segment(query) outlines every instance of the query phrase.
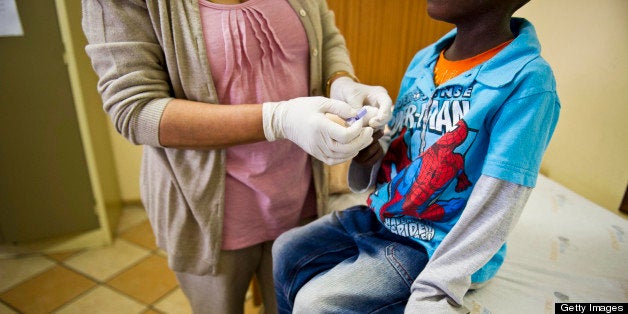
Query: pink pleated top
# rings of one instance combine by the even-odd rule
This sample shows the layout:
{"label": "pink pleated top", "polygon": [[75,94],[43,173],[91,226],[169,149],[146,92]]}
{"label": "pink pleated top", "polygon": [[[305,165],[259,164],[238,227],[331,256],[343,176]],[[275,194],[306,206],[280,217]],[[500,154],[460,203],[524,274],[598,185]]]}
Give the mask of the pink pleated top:
{"label": "pink pleated top", "polygon": [[[229,5],[217,4],[204,0],[200,0],[200,10],[204,37],[212,76],[221,104],[251,104],[290,99],[308,95],[308,45],[306,35],[298,16],[286,0],[252,0],[239,4]],[[311,179],[311,165],[308,155],[296,145],[286,139],[273,142],[264,142],[235,146],[227,149],[225,200],[222,249],[233,250],[243,248],[274,239],[283,232],[298,225],[301,218],[315,214],[316,203]]]}

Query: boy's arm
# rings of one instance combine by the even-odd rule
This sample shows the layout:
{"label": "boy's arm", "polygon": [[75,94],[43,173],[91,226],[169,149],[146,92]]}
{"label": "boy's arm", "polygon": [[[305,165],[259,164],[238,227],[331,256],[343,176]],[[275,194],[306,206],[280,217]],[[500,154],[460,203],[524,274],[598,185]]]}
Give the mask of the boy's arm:
{"label": "boy's arm", "polygon": [[[381,137],[374,136],[374,141],[371,145],[379,145],[381,152],[376,161],[365,164],[356,161],[357,157],[353,159],[350,165],[348,175],[348,185],[351,191],[355,193],[361,193],[365,192],[370,188],[375,185],[377,174],[381,165],[382,158],[386,153],[388,149],[391,137],[390,136],[390,130],[387,125],[383,131]],[[364,149],[371,148],[368,147]]]}
{"label": "boy's arm", "polygon": [[462,305],[463,299],[471,284],[470,276],[487,263],[494,254],[500,249],[519,217],[532,189],[521,185],[483,175],[477,182],[466,206],[459,220],[439,246],[424,269],[416,279],[411,288],[411,294],[405,309],[406,313],[452,313],[466,311]]}

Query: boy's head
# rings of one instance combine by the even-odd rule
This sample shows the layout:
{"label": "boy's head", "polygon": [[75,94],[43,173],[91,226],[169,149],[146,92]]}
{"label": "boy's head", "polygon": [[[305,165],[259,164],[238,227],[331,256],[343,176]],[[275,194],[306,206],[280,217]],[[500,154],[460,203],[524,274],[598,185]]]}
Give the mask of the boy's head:
{"label": "boy's head", "polygon": [[520,8],[522,7],[529,2],[531,1],[529,0],[522,0],[518,1],[515,2],[518,2],[513,11],[511,14],[512,14]]}
{"label": "boy's head", "polygon": [[428,15],[434,19],[457,25],[461,23],[465,23],[479,21],[484,17],[488,16],[509,18],[520,8],[531,0],[427,0],[427,9]]}

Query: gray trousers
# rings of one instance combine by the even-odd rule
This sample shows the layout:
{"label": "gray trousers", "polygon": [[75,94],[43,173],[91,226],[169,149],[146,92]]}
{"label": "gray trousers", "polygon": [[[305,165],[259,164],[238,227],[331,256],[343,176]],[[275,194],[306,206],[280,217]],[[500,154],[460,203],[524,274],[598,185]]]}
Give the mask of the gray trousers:
{"label": "gray trousers", "polygon": [[218,271],[216,275],[206,275],[200,276],[179,272],[175,272],[178,281],[182,290],[188,299],[194,314],[232,314],[243,313],[246,294],[253,275],[257,276],[260,287],[265,313],[270,314],[277,313],[277,308],[272,273],[272,259],[271,250],[273,242],[269,241],[250,247],[238,250],[221,251]]}

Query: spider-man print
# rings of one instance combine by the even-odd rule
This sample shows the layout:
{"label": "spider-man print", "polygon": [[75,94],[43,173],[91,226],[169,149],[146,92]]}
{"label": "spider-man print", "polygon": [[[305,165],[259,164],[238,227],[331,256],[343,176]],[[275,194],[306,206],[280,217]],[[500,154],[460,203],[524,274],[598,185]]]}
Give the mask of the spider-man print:
{"label": "spider-man print", "polygon": [[378,174],[377,179],[377,183],[379,184],[387,182],[390,182],[393,169],[393,165],[398,169],[403,169],[411,163],[411,159],[409,157],[408,147],[406,143],[405,144],[405,139],[407,128],[404,127],[401,131],[399,136],[394,140],[390,144],[389,150],[395,153],[390,154],[386,154],[383,159]]}
{"label": "spider-man print", "polygon": [[[394,177],[388,186],[391,199],[383,205],[380,211],[380,219],[402,215],[433,221],[447,220],[465,205],[465,201],[461,199],[440,200],[440,194],[456,180],[455,191],[460,192],[466,190],[471,184],[464,171],[464,155],[454,151],[466,140],[468,133],[468,128],[465,120],[460,120],[456,128],[442,136],[415,160]],[[403,155],[399,158],[404,163],[408,155],[400,153],[407,151],[407,146],[404,150],[405,141],[397,147],[394,155]]]}

